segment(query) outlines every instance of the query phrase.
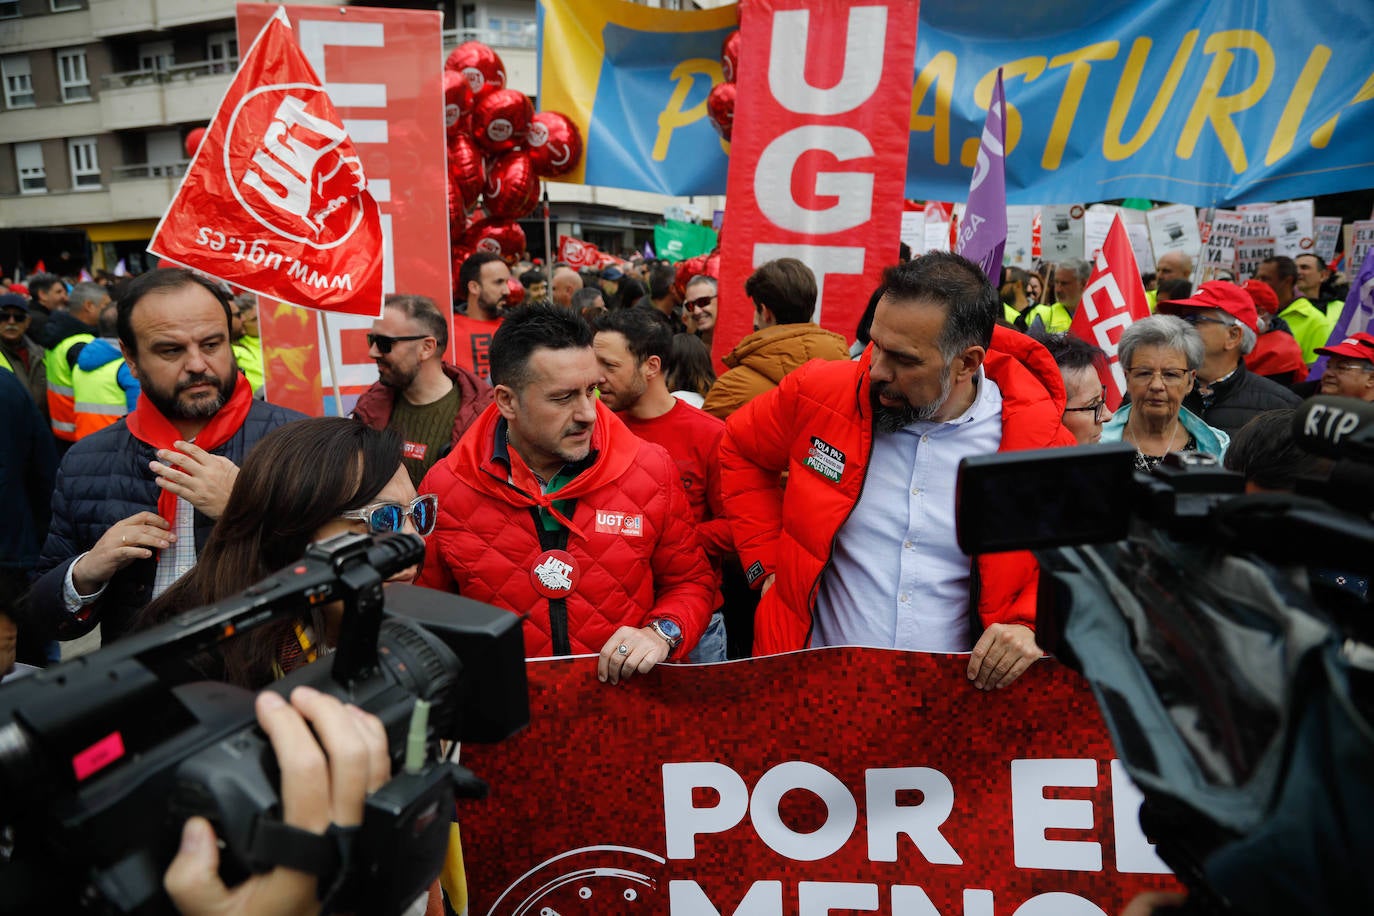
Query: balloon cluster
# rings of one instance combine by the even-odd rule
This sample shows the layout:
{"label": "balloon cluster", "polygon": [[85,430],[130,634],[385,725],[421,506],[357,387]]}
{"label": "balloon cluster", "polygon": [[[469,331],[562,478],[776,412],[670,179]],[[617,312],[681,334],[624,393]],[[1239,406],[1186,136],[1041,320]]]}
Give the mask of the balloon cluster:
{"label": "balloon cluster", "polygon": [[541,179],[559,177],[575,169],[582,157],[583,143],[578,127],[565,116],[553,111],[535,112],[528,96],[506,86],[505,66],[496,52],[482,42],[469,41],[452,50],[445,63],[443,78],[448,159],[448,206],[454,277],[464,259],[478,251],[492,251],[512,263],[526,250],[526,236],[516,220],[529,215],[537,206]]}
{"label": "balloon cluster", "polygon": [[707,98],[707,109],[710,120],[723,139],[727,141],[731,139],[737,90],[737,74],[740,39],[740,30],[735,30],[725,37],[722,45],[721,60],[724,81],[714,86]]}
{"label": "balloon cluster", "polygon": [[674,287],[680,301],[686,299],[686,287],[693,277],[705,275],[719,280],[720,274],[719,266],[720,258],[720,250],[719,246],[712,252],[683,260],[676,265]]}

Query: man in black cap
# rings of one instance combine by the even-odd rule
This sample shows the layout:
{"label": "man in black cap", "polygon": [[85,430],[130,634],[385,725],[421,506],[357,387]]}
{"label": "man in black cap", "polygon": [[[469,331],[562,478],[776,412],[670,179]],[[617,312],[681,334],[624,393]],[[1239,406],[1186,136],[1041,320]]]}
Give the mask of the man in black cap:
{"label": "man in black cap", "polygon": [[32,319],[30,303],[26,297],[18,294],[7,293],[0,296],[0,370],[7,369],[15,374],[32,396],[43,416],[47,419],[46,375],[44,362],[45,350],[35,342],[29,334]]}

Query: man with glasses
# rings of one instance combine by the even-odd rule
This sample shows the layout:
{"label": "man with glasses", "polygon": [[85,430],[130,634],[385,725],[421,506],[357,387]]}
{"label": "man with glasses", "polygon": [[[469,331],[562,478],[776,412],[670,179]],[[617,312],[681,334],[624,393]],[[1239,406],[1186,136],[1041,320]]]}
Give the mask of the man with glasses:
{"label": "man with glasses", "polygon": [[1191,298],[1159,303],[1159,313],[1176,315],[1194,326],[1204,343],[1204,360],[1197,372],[1197,385],[1184,397],[1183,406],[1212,427],[1220,429],[1233,436],[1253,417],[1270,410],[1296,407],[1302,399],[1282,386],[1246,369],[1244,357],[1256,347],[1258,314],[1252,296],[1243,289],[1226,281],[1210,281],[1202,284]]}
{"label": "man with glasses", "polygon": [[417,488],[430,468],[458,442],[464,432],[492,401],[491,386],[471,371],[442,361],[448,345],[447,323],[431,299],[413,295],[392,295],[386,299],[382,317],[373,322],[373,331],[368,336],[369,356],[377,364],[380,380],[360,396],[352,415],[374,429],[394,428],[405,438],[403,462]]}
{"label": "man with glasses", "polygon": [[1374,402],[1374,335],[1367,333],[1357,333],[1342,340],[1339,344],[1318,348],[1317,353],[1328,357],[1325,371],[1320,381],[1320,392],[1325,395],[1333,395]]}
{"label": "man with glasses", "polygon": [[688,331],[697,335],[710,350],[716,323],[718,305],[717,300],[718,282],[715,278],[704,275],[697,275],[692,278],[685,287],[684,310]]}
{"label": "man with glasses", "polygon": [[0,370],[7,369],[15,374],[33,397],[46,421],[47,413],[45,350],[35,342],[28,333],[31,325],[30,303],[27,298],[19,294],[7,293],[0,296]]}

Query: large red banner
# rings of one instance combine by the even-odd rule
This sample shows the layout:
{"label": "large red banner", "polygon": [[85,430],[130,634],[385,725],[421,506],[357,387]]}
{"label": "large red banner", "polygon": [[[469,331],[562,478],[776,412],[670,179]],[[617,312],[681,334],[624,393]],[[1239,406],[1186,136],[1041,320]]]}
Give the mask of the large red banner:
{"label": "large red banner", "polygon": [[299,305],[374,317],[381,312],[383,263],[381,218],[355,147],[326,90],[301,51],[285,14],[278,13],[262,28],[243,59],[169,207],[156,229],[148,249],[159,257],[199,269],[243,288]]}
{"label": "large red banner", "polygon": [[[300,47],[324,84],[356,148],[380,211],[385,261],[382,291],[428,295],[443,309],[451,302],[442,77],[442,14],[436,11],[305,5],[238,4],[239,46],[245,45],[278,9],[284,9],[296,30]],[[346,410],[359,393],[378,379],[375,364],[368,358],[365,338],[371,319],[332,315],[323,327],[314,313],[262,299],[260,307],[268,399],[314,415],[333,411],[332,395],[324,398],[322,388],[334,383],[323,353],[326,335],[333,349]]]}
{"label": "large red banner", "polygon": [[703,667],[665,665],[616,687],[597,682],[595,657],[530,662],[530,729],[499,746],[464,746],[462,762],[492,785],[489,799],[459,805],[471,914],[630,913],[775,916],[861,910],[916,916],[1113,916],[1139,890],[1176,887],[1137,825],[1140,795],[1117,761],[1093,698],[1082,679],[1051,660],[1039,662],[1010,688],[986,694],[971,687],[965,675],[967,657],[836,647]]}
{"label": "large red banner", "polygon": [[723,232],[718,322],[713,341],[714,355],[722,356],[752,330],[753,310],[743,292],[743,283],[756,266],[779,257],[798,257],[815,272],[819,291],[816,322],[852,340],[869,295],[878,286],[883,268],[897,260],[906,167],[912,75],[918,12],[917,0],[883,0],[857,5],[841,0],[742,0],[739,74],[727,187],[729,204]]}
{"label": "large red banner", "polygon": [[1150,316],[1149,307],[1127,231],[1119,214],[1113,222],[1103,246],[1096,256],[1093,269],[1070,327],[1071,334],[1103,350],[1106,357],[1098,372],[1104,388],[1104,399],[1109,409],[1115,412],[1126,395],[1125,374],[1118,357],[1118,343],[1126,328],[1135,321]]}

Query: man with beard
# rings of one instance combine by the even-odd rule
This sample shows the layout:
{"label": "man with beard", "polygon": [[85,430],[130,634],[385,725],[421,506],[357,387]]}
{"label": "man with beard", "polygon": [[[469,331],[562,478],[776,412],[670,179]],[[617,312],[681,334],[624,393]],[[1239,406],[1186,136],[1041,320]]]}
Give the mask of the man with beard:
{"label": "man with beard", "polygon": [[448,341],[446,323],[429,297],[410,295],[391,295],[386,298],[383,317],[375,321],[368,337],[369,355],[378,365],[379,380],[360,396],[352,415],[373,429],[395,428],[405,439],[403,461],[417,489],[428,470],[458,442],[464,432],[492,401],[491,386],[468,370],[442,362]]}
{"label": "man with beard", "polygon": [[148,271],[130,282],[117,304],[117,334],[125,360],[142,387],[134,412],[75,444],[61,461],[52,503],[52,521],[20,626],[32,628],[38,638],[74,639],[101,623],[104,642],[123,635],[136,611],[161,592],[194,564],[197,552],[224,507],[244,454],[267,432],[302,415],[252,399],[250,387],[236,367],[230,346],[230,297],[212,282],[183,268]]}
{"label": "man with beard", "polygon": [[416,583],[509,609],[522,616],[527,657],[599,652],[598,677],[613,684],[649,670],[666,659],[680,660],[693,650],[708,622],[715,587],[674,462],[665,450],[635,437],[596,396],[603,374],[594,351],[592,329],[578,316],[552,303],[536,303],[511,311],[493,338],[490,354],[495,401],[461,439],[457,447],[430,470],[419,491],[438,495],[438,524],[428,539],[424,567]]}
{"label": "man with beard", "polygon": [[472,371],[484,379],[489,379],[488,352],[493,334],[499,326],[510,294],[511,271],[500,256],[490,252],[479,252],[467,258],[460,267],[455,295],[461,304],[453,317],[457,364]]}
{"label": "man with beard", "polygon": [[[730,418],[721,447],[722,486],[736,546],[749,580],[763,591],[755,622],[755,654],[779,653],[813,646],[860,645],[942,652],[972,651],[966,675],[980,689],[1004,688],[1041,656],[1034,634],[1038,566],[1028,552],[1004,553],[969,559],[956,546],[954,489],[959,461],[968,455],[1076,444],[1062,422],[1066,392],[1050,352],[1027,336],[997,325],[999,297],[977,265],[952,253],[935,252],[888,270],[870,332],[872,343],[856,362],[814,361],[786,376],[776,389],[753,400]],[[971,632],[971,610],[975,610],[982,633]],[[788,471],[785,491],[778,481]]]}

